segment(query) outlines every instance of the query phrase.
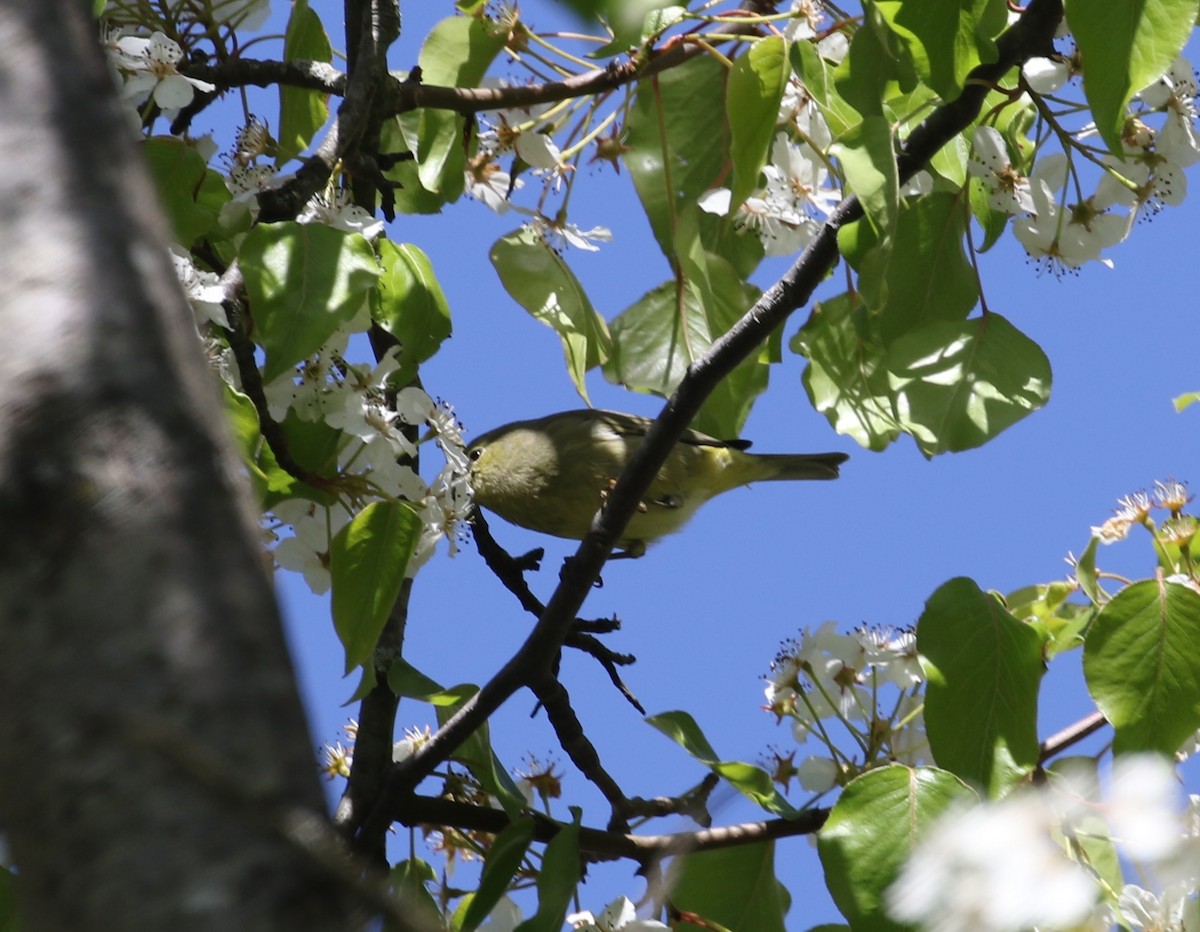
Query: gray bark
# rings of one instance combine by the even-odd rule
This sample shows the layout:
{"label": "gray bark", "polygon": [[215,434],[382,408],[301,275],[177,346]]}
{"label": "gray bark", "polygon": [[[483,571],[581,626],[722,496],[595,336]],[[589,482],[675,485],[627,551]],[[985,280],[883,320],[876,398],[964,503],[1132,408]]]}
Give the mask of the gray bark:
{"label": "gray bark", "polygon": [[0,353],[0,828],[19,867],[17,891],[25,929],[269,930],[340,929],[352,926],[345,892],[294,826],[320,827],[325,818],[316,768],[255,523],[221,417],[220,400],[165,250],[169,239],[82,0],[0,0],[0,330],[6,343]]}

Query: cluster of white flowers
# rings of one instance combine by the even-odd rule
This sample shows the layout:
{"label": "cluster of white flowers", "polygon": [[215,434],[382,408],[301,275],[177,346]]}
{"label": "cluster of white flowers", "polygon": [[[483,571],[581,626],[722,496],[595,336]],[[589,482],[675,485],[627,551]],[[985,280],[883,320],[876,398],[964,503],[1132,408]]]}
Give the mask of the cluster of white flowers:
{"label": "cluster of white flowers", "polygon": [[[512,202],[509,195],[523,187],[523,181],[500,168],[499,159],[507,156],[528,166],[533,177],[539,179],[547,189],[557,191],[572,169],[553,137],[551,119],[560,107],[534,105],[527,107],[498,110],[479,115],[478,150],[466,167],[465,192],[498,214],[511,210],[529,217],[527,225],[555,250],[569,247],[592,252],[598,251],[599,244],[612,241],[611,229],[600,226],[585,230],[561,216],[551,217],[536,209],[531,209]],[[487,78],[482,86],[502,88],[510,86],[504,79]]]}
{"label": "cluster of white flowers", "polygon": [[[832,135],[817,106],[799,76],[793,73],[789,78],[776,120],[780,130],[772,146],[770,162],[761,171],[767,182],[735,209],[734,221],[737,228],[758,234],[767,256],[791,255],[804,249],[815,236],[823,222],[841,199],[841,193],[829,171],[826,153],[832,141]],[[824,15],[820,4],[807,0],[794,0],[788,38],[812,40]],[[720,215],[728,215],[732,205],[731,190],[717,187],[705,193],[698,201],[701,210]],[[834,32],[816,43],[817,52],[833,64],[845,57],[848,46],[844,33]]]}
{"label": "cluster of white flowers", "polygon": [[1118,500],[1119,509],[1101,525],[1091,527],[1091,533],[1103,543],[1109,544],[1126,539],[1131,528],[1139,524],[1152,531],[1156,529],[1154,523],[1150,518],[1152,511],[1157,509],[1169,512],[1170,517],[1166,523],[1191,524],[1194,535],[1194,517],[1183,514],[1183,510],[1193,498],[1186,483],[1173,479],[1156,481],[1153,492],[1138,491]]}
{"label": "cluster of white flowers", "polygon": [[[813,738],[825,744],[829,754],[810,756],[794,772],[803,790],[822,793],[873,766],[894,760],[913,765],[919,763],[927,750],[919,688],[924,680],[916,650],[913,632],[864,627],[849,635],[836,633],[834,622],[825,622],[815,631],[805,630],[799,639],[786,642],[773,661],[765,690],[766,707],[778,720],[789,719],[798,744]],[[857,748],[851,755],[840,748],[825,720],[840,720]],[[885,689],[890,686],[897,690],[893,700]],[[890,710],[882,709],[886,698]]]}
{"label": "cluster of white flowers", "polygon": [[[1180,56],[1167,73],[1136,95],[1122,135],[1123,152],[1103,158],[1104,172],[1091,196],[1072,202],[1069,192],[1079,190],[1079,176],[1069,157],[1061,152],[1039,158],[1030,177],[1023,176],[1014,166],[1002,135],[992,126],[979,126],[974,133],[969,172],[984,183],[991,208],[1017,216],[1012,231],[1031,257],[1057,273],[1075,269],[1092,260],[1112,265],[1101,253],[1127,238],[1136,219],[1181,203],[1187,191],[1183,168],[1200,160],[1200,140],[1195,127],[1198,86],[1190,63]],[[1030,60],[1023,70],[1027,86],[1039,94],[1052,95],[1078,72],[1073,56]],[[1096,133],[1094,123],[1078,131],[1080,140]],[[1158,116],[1162,125],[1157,129],[1148,122]]]}
{"label": "cluster of white flowers", "polygon": [[[456,550],[458,534],[470,511],[471,499],[465,443],[450,406],[434,402],[424,390],[411,385],[393,393],[387,381],[398,366],[397,350],[389,351],[377,365],[350,364],[344,356],[353,326],[344,328],[319,352],[292,372],[286,373],[264,387],[272,419],[280,422],[291,413],[301,421],[322,422],[344,435],[337,457],[342,476],[357,475],[372,491],[362,501],[397,497],[411,503],[423,521],[422,537],[407,569],[410,576],[430,557],[440,539],[447,539],[452,555]],[[293,534],[279,541],[273,552],[279,566],[301,572],[313,592],[322,593],[330,586],[328,555],[331,540],[354,517],[344,504],[319,505],[306,499],[292,498],[271,508],[278,525],[290,525]],[[445,465],[432,482],[427,485],[413,467],[399,460],[417,455],[417,446],[405,431],[425,428],[442,453]]]}
{"label": "cluster of white flowers", "polygon": [[[935,932],[969,929],[979,932],[1013,932],[1034,928],[1042,930],[1127,928],[1172,932],[1200,927],[1200,908],[1196,894],[1200,865],[1200,796],[1191,796],[1185,805],[1173,767],[1168,760],[1151,754],[1117,758],[1107,787],[1102,787],[1090,765],[1051,773],[1045,787],[1018,789],[1000,801],[952,809],[943,815],[924,835],[886,896],[890,916]],[[1137,885],[1110,886],[1116,879],[1088,860],[1088,852],[1111,844],[1124,862],[1135,866],[1141,884],[1157,882],[1158,894]]]}

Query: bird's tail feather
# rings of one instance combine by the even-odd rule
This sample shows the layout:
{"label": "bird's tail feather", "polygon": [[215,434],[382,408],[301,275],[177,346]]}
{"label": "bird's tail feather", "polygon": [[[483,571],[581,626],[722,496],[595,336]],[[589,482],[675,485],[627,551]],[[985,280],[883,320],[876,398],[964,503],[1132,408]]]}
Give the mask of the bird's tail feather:
{"label": "bird's tail feather", "polygon": [[754,457],[762,468],[761,480],[826,480],[839,478],[839,465],[848,459],[848,455],[839,452],[812,454],[759,454]]}

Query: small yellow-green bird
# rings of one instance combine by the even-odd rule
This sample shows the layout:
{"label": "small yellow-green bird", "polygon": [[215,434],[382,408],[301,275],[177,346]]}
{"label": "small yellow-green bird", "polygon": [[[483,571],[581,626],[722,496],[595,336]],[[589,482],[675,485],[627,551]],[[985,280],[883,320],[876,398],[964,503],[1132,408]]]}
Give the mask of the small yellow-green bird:
{"label": "small yellow-green bird", "polygon": [[[514,422],[484,433],[467,450],[475,502],[517,525],[559,537],[582,540],[607,493],[646,434],[651,420],[633,415],[593,409],[581,409],[554,414],[538,419]],[[750,442],[741,440],[723,441],[694,430],[686,430],[664,462],[618,545],[631,556],[640,556],[648,543],[680,529],[703,503],[720,493],[758,481],[838,478],[838,466],[849,457],[841,452],[796,455],[744,453]]]}

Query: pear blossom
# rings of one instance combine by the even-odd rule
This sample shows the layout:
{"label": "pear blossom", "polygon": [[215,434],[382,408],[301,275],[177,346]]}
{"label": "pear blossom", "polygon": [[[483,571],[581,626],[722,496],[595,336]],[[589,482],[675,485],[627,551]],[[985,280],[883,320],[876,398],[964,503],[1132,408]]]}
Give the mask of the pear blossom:
{"label": "pear blossom", "polygon": [[1181,55],[1172,65],[1166,74],[1138,94],[1139,98],[1151,108],[1165,110],[1167,119],[1156,140],[1156,152],[1175,165],[1186,167],[1200,160],[1200,142],[1195,123],[1197,116],[1196,98],[1200,90],[1190,62]]}
{"label": "pear blossom", "polygon": [[1053,93],[1062,87],[1072,75],[1071,62],[1063,58],[1036,57],[1028,60],[1022,67],[1022,76],[1031,90],[1038,94],[1047,95]]}
{"label": "pear blossom", "polygon": [[1103,250],[1121,241],[1127,232],[1126,218],[1108,212],[1089,201],[1073,205],[1064,211],[1057,194],[1063,190],[1067,179],[1067,162],[1065,156],[1057,153],[1039,161],[1031,179],[1034,210],[1032,216],[1018,218],[1013,224],[1014,234],[1032,258],[1042,261],[1057,272],[1063,269],[1075,269],[1089,261],[1099,261],[1111,267],[1111,260],[1099,258]]}
{"label": "pear blossom", "polygon": [[176,274],[199,322],[210,322],[226,329],[231,327],[223,303],[225,296],[224,290],[219,283],[219,277],[214,273],[205,271],[196,267],[189,254],[179,246],[171,245],[170,251]]}
{"label": "pear blossom", "polygon": [[180,45],[160,31],[155,31],[150,37],[126,36],[115,41],[118,67],[131,72],[126,78],[123,90],[123,98],[139,104],[150,98],[163,111],[175,111],[191,103],[196,89],[208,94],[216,89],[213,84],[179,74],[176,66],[183,60],[184,53]]}
{"label": "pear blossom", "polygon": [[318,223],[346,232],[360,233],[369,240],[373,240],[384,233],[384,222],[376,218],[364,208],[352,202],[350,193],[344,189],[331,194],[319,193],[309,200],[296,219],[299,223]]}
{"label": "pear blossom", "polygon": [[1035,793],[1016,793],[999,802],[958,807],[944,814],[923,836],[886,895],[887,912],[898,921],[917,924],[930,932],[957,932],[966,928],[980,932],[1016,932],[1034,927],[1065,928],[1082,921],[1091,913],[1099,892],[1089,874],[1075,862],[1051,839],[1051,811]]}
{"label": "pear blossom", "polygon": [[1148,932],[1181,932],[1194,927],[1200,916],[1192,890],[1181,884],[1169,886],[1160,897],[1134,884],[1127,884],[1119,894],[1117,908],[1122,918],[1130,927]]}
{"label": "pear blossom", "polygon": [[988,203],[993,209],[1011,214],[1036,212],[1030,179],[1020,174],[1012,165],[1004,139],[993,126],[978,126],[972,137],[972,156],[968,164],[970,175],[981,179],[989,192]]}
{"label": "pear blossom", "polygon": [[497,214],[506,212],[511,206],[508,199],[511,190],[519,190],[525,183],[519,178],[514,181],[508,172],[503,171],[495,161],[487,155],[475,158],[468,166],[465,176],[465,192],[472,198],[481,202]]}

